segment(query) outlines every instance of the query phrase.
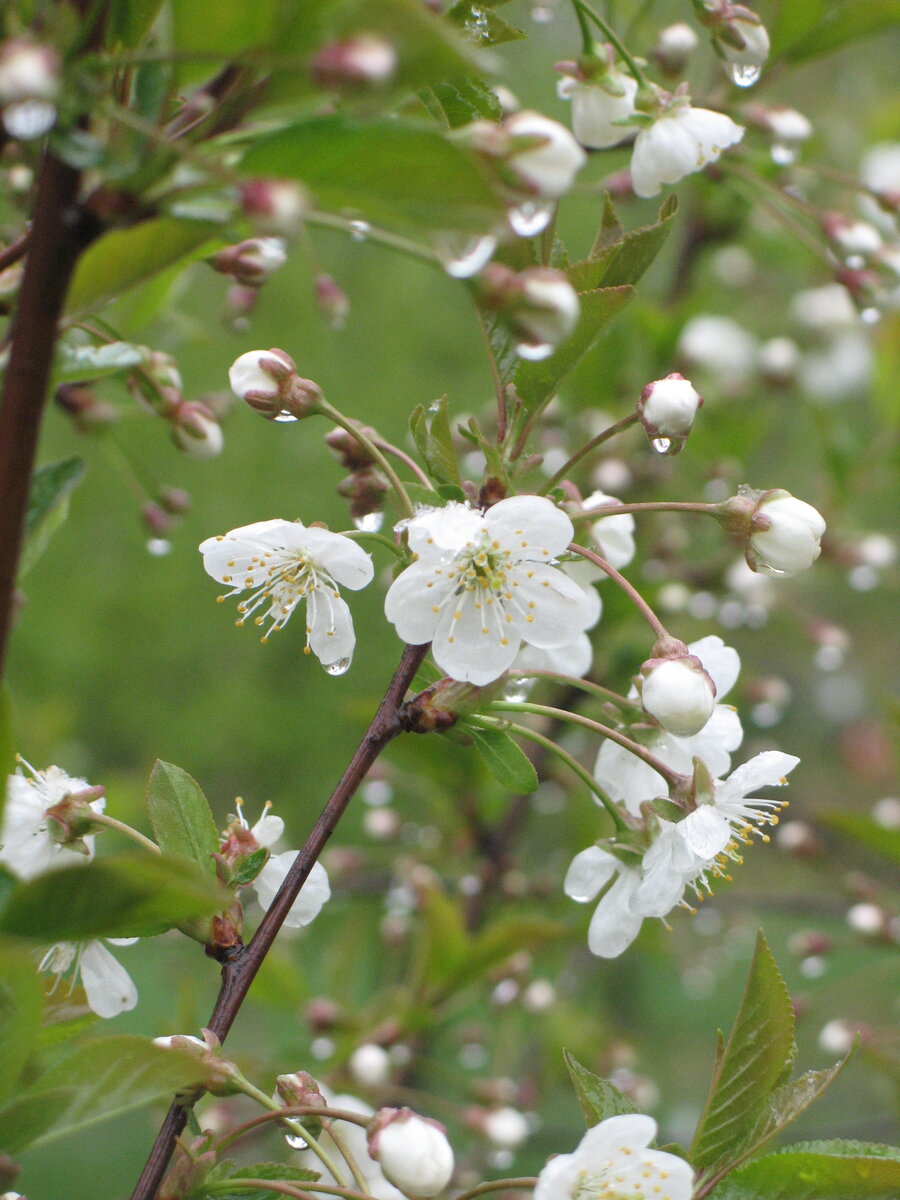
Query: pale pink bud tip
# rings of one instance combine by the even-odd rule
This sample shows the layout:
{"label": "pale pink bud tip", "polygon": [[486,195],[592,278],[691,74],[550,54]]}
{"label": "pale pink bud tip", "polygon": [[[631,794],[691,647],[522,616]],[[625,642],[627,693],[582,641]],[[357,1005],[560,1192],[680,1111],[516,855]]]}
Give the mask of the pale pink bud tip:
{"label": "pale pink bud tip", "polygon": [[443,1191],[449,1183],[454,1169],[454,1155],[443,1127],[437,1121],[417,1115],[405,1107],[404,1109],[381,1109],[369,1124],[368,1141],[370,1156],[379,1163],[386,1178],[409,1197],[428,1200]]}

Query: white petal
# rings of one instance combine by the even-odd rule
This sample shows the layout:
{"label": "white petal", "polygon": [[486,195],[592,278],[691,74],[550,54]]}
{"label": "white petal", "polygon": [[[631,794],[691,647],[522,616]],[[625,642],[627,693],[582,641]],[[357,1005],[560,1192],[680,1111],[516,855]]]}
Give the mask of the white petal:
{"label": "white petal", "polygon": [[559,1154],[549,1160],[540,1172],[533,1193],[533,1200],[568,1200],[575,1195],[577,1184],[581,1171],[579,1160],[575,1154]]}
{"label": "white petal", "polygon": [[594,899],[603,887],[622,866],[617,858],[597,846],[590,846],[576,855],[569,867],[564,880],[563,888],[568,897],[579,902],[586,902]]}
{"label": "white petal", "polygon": [[784,778],[801,760],[797,757],[777,751],[767,751],[759,754],[737,768],[726,781],[722,782],[717,789],[717,799],[720,794],[723,799],[742,798],[750,795],[761,787],[778,786],[784,783]]}
{"label": "white petal", "polygon": [[480,535],[484,528],[484,516],[464,504],[453,502],[440,509],[425,509],[410,520],[407,526],[407,533],[410,550],[426,559],[438,555],[443,551],[457,551]]}
{"label": "white petal", "polygon": [[341,586],[356,591],[367,585],[373,579],[374,571],[371,557],[353,540],[340,534],[317,528],[305,528],[303,542],[311,557]]}
{"label": "white petal", "polygon": [[729,822],[711,805],[701,805],[677,825],[677,832],[685,841],[690,850],[699,857],[711,861],[722,851],[731,839],[732,831]]}
{"label": "white petal", "polygon": [[128,973],[107,949],[96,939],[83,946],[80,957],[80,968],[82,983],[90,1006],[100,1017],[109,1018],[134,1008],[137,1002],[137,990]]}
{"label": "white petal", "polygon": [[690,644],[688,648],[690,653],[698,657],[715,684],[717,700],[721,702],[737,680],[740,669],[740,659],[737,651],[725,645],[722,639],[716,635],[709,635]]}
{"label": "white petal", "polygon": [[625,868],[618,879],[600,901],[591,920],[588,933],[588,945],[591,952],[600,957],[609,958],[617,957],[629,946],[639,932],[643,918],[633,908],[631,902],[640,881],[639,873]]}
{"label": "white petal", "polygon": [[584,590],[559,569],[534,563],[520,565],[509,572],[508,581],[513,598],[508,610],[514,619],[514,626],[523,639],[533,645],[543,648],[553,648],[571,643],[575,634],[587,628],[592,618],[593,604]]}
{"label": "white petal", "polygon": [[577,1152],[581,1160],[582,1169],[589,1172],[602,1170],[606,1158],[624,1148],[646,1147],[656,1138],[657,1124],[653,1118],[642,1114],[623,1114],[608,1118],[587,1131],[579,1145]]}
{"label": "white petal", "polygon": [[[295,928],[307,925],[316,917],[330,896],[330,887],[327,873],[320,863],[315,863],[297,898],[292,906],[284,923],[286,926]],[[289,851],[271,857],[253,883],[260,904],[265,910],[269,907],[296,857],[296,851]]]}
{"label": "white petal", "polygon": [[440,569],[436,572],[433,566],[423,561],[419,561],[406,568],[393,582],[385,597],[385,614],[388,621],[395,625],[397,635],[408,644],[419,645],[432,641],[439,617],[441,605],[447,600],[454,587],[454,581],[448,577],[446,570]]}
{"label": "white petal", "polygon": [[490,683],[511,666],[520,645],[520,635],[515,627],[505,621],[504,612],[498,602],[487,604],[485,591],[478,589],[448,600],[439,615],[432,642],[432,653],[436,663],[454,679],[479,685]]}
{"label": "white petal", "polygon": [[307,598],[307,622],[309,629],[309,646],[324,666],[352,657],[355,644],[355,637],[350,610],[345,601],[324,585],[319,584]]}
{"label": "white petal", "polygon": [[491,536],[513,551],[515,558],[545,562],[563,552],[574,536],[574,528],[569,517],[546,498],[528,495],[506,498],[490,508],[484,518],[485,527]]}

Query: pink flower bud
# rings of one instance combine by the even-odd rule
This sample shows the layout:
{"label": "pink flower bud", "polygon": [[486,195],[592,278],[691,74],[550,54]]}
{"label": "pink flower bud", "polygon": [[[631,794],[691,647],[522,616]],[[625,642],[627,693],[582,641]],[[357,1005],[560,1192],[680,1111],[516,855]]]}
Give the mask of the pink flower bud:
{"label": "pink flower bud", "polygon": [[261,232],[289,237],[298,231],[309,204],[309,199],[297,183],[285,180],[257,179],[241,186],[241,198],[244,212]]}
{"label": "pink flower bud", "polygon": [[419,1116],[407,1108],[399,1109],[380,1109],[368,1126],[368,1146],[370,1156],[379,1163],[386,1178],[410,1198],[431,1198],[443,1191],[449,1183],[454,1167],[454,1155],[443,1126],[431,1119]]}
{"label": "pink flower bud", "polygon": [[696,33],[691,26],[684,22],[679,22],[661,30],[651,54],[664,76],[673,77],[682,73],[687,65],[691,55],[697,47],[699,40]]}
{"label": "pink flower bud", "polygon": [[271,349],[266,351],[250,351],[240,356],[229,369],[229,380],[233,393],[266,419],[283,422],[297,420],[316,412],[323,395],[316,384],[299,376],[293,359],[282,350]]}
{"label": "pink flower bud", "polygon": [[344,92],[380,86],[389,82],[395,74],[398,64],[397,51],[392,42],[375,33],[361,33],[354,37],[327,45],[315,54],[310,64],[310,72],[317,87]]}
{"label": "pink flower bud", "polygon": [[232,276],[237,282],[245,287],[258,288],[287,261],[285,241],[278,237],[260,237],[247,240],[219,251],[211,260],[213,268],[218,272]]}
{"label": "pink flower bud", "polygon": [[350,304],[346,294],[330,275],[323,273],[317,276],[314,285],[314,297],[316,304],[329,326],[336,330],[343,328],[350,310]]}
{"label": "pink flower bud", "polygon": [[9,39],[0,46],[0,106],[11,105],[26,101],[54,101],[59,93],[60,83],[59,71],[60,65],[59,56],[53,47],[21,39]]}
{"label": "pink flower bud", "polygon": [[221,429],[212,412],[203,403],[182,401],[176,408],[170,418],[172,422],[172,439],[179,448],[190,457],[201,460],[217,456],[223,448],[223,435]]}

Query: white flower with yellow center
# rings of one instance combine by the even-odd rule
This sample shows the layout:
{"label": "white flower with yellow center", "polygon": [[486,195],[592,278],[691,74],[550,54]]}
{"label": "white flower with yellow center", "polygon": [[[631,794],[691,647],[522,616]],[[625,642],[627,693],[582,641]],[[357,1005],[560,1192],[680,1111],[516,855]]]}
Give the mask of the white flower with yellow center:
{"label": "white flower with yellow center", "polygon": [[453,679],[482,686],[508,670],[523,642],[545,650],[568,645],[591,624],[597,612],[582,588],[553,563],[574,537],[570,518],[544,497],[525,495],[502,500],[484,513],[460,503],[420,511],[407,525],[409,546],[416,560],[396,578],[386,597],[385,612],[400,637],[410,644],[431,643],[435,662]]}
{"label": "white flower with yellow center", "polygon": [[[92,790],[86,780],[71,777],[59,767],[51,766],[43,770],[36,770],[20,758],[29,773],[29,777],[18,771],[7,779],[6,802],[0,834],[0,863],[8,868],[21,879],[29,880],[49,870],[89,860],[93,857],[94,835],[88,835],[65,844],[54,833],[54,823],[50,811],[68,797]],[[99,797],[90,801],[90,808],[100,814],[105,809],[105,798]]]}
{"label": "white flower with yellow center", "polygon": [[[83,942],[61,942],[56,944],[45,954],[37,969],[55,975],[57,979],[50,990],[51,994],[65,974],[70,977],[70,993],[80,978],[89,1007],[99,1016],[108,1019],[134,1008],[138,999],[137,990],[129,974],[97,938]],[[138,938],[107,938],[110,944],[124,946],[133,944]]]}
{"label": "white flower with yellow center", "polygon": [[356,641],[350,611],[338,590],[338,585],[358,591],[374,577],[371,559],[356,543],[343,535],[295,522],[268,520],[235,529],[226,534],[206,539],[199,547],[207,574],[233,589],[219,600],[248,591],[250,596],[238,604],[240,626],[251,615],[263,609],[253,620],[261,626],[268,617],[271,622],[262,640],[266,641],[270,633],[284,626],[301,600],[306,602],[307,653],[313,652],[327,669],[336,674],[348,668]]}
{"label": "white flower with yellow center", "polygon": [[685,1160],[669,1153],[647,1148],[658,1132],[656,1123],[651,1117],[640,1114],[624,1114],[608,1118],[587,1131],[574,1153],[558,1155],[550,1159],[540,1173],[534,1191],[534,1200],[651,1200],[690,1200],[693,1192],[693,1171]]}

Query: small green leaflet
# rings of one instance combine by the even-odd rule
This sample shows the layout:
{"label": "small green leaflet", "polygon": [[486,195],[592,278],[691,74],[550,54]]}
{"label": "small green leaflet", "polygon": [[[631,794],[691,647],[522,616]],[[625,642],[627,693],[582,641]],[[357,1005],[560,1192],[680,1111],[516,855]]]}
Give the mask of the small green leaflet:
{"label": "small green leaflet", "polygon": [[586,1124],[589,1128],[610,1117],[625,1114],[635,1113],[639,1110],[632,1101],[607,1080],[593,1073],[578,1062],[568,1051],[564,1050],[563,1055]]}
{"label": "small green leaflet", "polygon": [[516,741],[505,731],[466,724],[465,729],[491,774],[508,790],[517,794],[526,794],[535,791],[538,786],[538,779],[534,766]]}
{"label": "small green leaflet", "polygon": [[19,578],[23,578],[43,553],[53,534],[67,518],[70,492],[83,480],[86,468],[83,459],[75,457],[37,468],[32,477],[24,528],[25,543],[19,566]]}

